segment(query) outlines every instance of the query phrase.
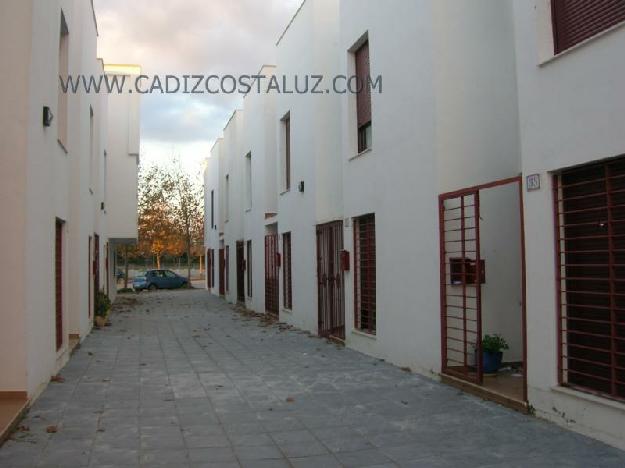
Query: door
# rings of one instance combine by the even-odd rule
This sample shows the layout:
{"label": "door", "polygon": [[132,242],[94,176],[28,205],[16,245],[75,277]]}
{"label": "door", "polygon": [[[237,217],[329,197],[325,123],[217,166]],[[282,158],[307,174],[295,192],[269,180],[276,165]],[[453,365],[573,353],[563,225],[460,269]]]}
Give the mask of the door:
{"label": "door", "polygon": [[316,236],[317,240],[317,271],[318,293],[318,335],[324,337],[332,337],[344,340],[345,336],[344,284],[344,277],[341,268],[340,256],[343,249],[343,225],[341,221],[317,226]]}
{"label": "door", "polygon": [[63,344],[63,262],[63,223],[57,219],[56,223],[55,246],[55,316],[56,350],[59,351]]}
{"label": "door", "polygon": [[441,247],[441,308],[443,372],[447,373],[468,381],[481,384],[482,380],[482,353],[481,349],[482,323],[481,303],[483,264],[480,258],[479,205],[479,191],[475,190],[456,195],[441,197],[439,205],[440,215]]}
{"label": "door", "polygon": [[94,300],[94,304],[96,304],[95,299],[96,296],[100,290],[100,265],[99,258],[100,260],[99,253],[99,235],[94,234],[94,242],[93,265],[93,280],[94,288],[93,286]]}
{"label": "door", "polygon": [[236,243],[236,256],[237,278],[237,301],[243,303],[245,302],[245,265],[244,244],[243,240]]}
{"label": "door", "polygon": [[219,251],[219,296],[225,296],[225,253],[222,247]]}
{"label": "door", "polygon": [[279,257],[278,248],[278,234],[270,234],[265,236],[265,307],[267,313],[277,316],[279,315],[279,266],[278,261]]}

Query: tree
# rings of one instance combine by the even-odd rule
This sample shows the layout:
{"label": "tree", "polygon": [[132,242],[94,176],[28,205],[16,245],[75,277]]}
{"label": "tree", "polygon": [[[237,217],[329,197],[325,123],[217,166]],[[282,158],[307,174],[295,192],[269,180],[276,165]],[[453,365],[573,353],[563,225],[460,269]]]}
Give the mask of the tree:
{"label": "tree", "polygon": [[203,199],[203,187],[199,180],[198,176],[194,181],[191,175],[181,169],[179,162],[171,170],[166,191],[170,195],[169,200],[173,222],[179,237],[182,241],[187,259],[187,277],[190,285],[191,281],[191,274],[192,252],[194,246],[203,241],[203,224],[204,226],[203,211],[204,206]]}
{"label": "tree", "polygon": [[143,255],[156,257],[157,268],[161,268],[161,259],[164,254],[172,252],[171,246],[176,236],[176,230],[173,217],[172,208],[169,202],[169,189],[172,185],[172,178],[168,171],[155,166],[140,171],[139,180],[139,218],[138,222],[139,234],[139,250]]}

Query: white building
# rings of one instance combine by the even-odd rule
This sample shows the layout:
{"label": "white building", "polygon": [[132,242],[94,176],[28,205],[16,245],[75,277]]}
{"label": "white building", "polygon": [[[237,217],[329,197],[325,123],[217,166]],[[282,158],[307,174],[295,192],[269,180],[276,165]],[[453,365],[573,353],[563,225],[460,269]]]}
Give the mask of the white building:
{"label": "white building", "polygon": [[[609,8],[600,11],[597,2],[584,2],[566,7],[578,9],[574,12],[563,10],[559,3],[553,11],[548,0],[514,3],[523,174],[533,183],[540,181],[540,187],[526,194],[524,201],[527,271],[528,397],[537,414],[625,449],[625,310],[621,295],[624,275],[622,251],[623,227],[622,199],[625,149],[624,115],[625,49],[625,4],[617,2]],[[566,22],[574,13],[579,19],[578,23]]]}
{"label": "white building", "polygon": [[[617,56],[625,44],[625,7],[599,8],[597,2],[578,2],[565,7],[579,9],[569,13],[546,1],[485,0],[480,2],[379,0],[305,0],[277,44],[276,77],[292,80],[314,74],[383,78],[370,93],[277,94],[273,121],[267,107],[250,104],[271,97],[247,96],[244,110],[236,112],[216,145],[206,174],[207,192],[219,201],[223,223],[207,238],[207,249],[226,248],[226,297],[260,313],[276,313],[282,321],[323,336],[342,341],[345,345],[527,412],[531,411],[623,448],[625,438],[625,305],[620,305],[621,256],[621,179],[625,165],[617,156],[625,154],[621,117],[625,103],[620,87],[625,71]],[[503,358],[505,371],[489,376],[490,358],[482,350],[486,336],[502,336],[508,345]],[[236,245],[245,246],[252,240],[251,277],[245,276],[245,254],[236,259]],[[262,125],[266,129],[264,154],[256,166],[254,143]],[[266,167],[274,163],[276,179],[266,178]],[[265,249],[258,248],[264,229]],[[582,23],[566,23],[574,15]]]}
{"label": "white building", "polygon": [[[4,261],[0,276],[0,292],[4,304],[0,327],[0,401],[4,414],[17,414],[41,392],[50,379],[65,364],[73,347],[89,333],[93,323],[95,292],[99,290],[115,294],[111,259],[113,242],[106,227],[111,223],[117,239],[118,216],[125,217],[126,213],[106,208],[107,186],[126,193],[136,192],[136,174],[116,181],[108,174],[119,158],[117,146],[109,153],[107,144],[124,137],[114,128],[109,130],[109,121],[122,119],[126,110],[111,106],[106,93],[63,92],[58,77],[104,75],[104,64],[96,58],[97,23],[91,2],[62,0],[40,1],[9,0],[0,6],[0,37],[5,45],[0,52],[4,65],[0,70],[4,85],[0,91],[0,139],[2,143],[0,163],[0,213],[5,222],[0,230],[0,256]],[[138,110],[127,119],[130,134],[138,140]],[[129,222],[135,226],[126,237],[136,237],[136,215]],[[1,420],[0,438],[10,421]]]}

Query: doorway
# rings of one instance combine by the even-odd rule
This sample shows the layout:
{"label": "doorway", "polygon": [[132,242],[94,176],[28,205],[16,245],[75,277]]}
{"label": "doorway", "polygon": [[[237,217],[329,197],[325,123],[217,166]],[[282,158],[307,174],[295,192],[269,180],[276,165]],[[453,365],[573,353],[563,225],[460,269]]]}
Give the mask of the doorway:
{"label": "doorway", "polygon": [[236,257],[237,279],[237,302],[244,304],[245,302],[245,250],[243,241],[236,241]]}
{"label": "doorway", "polygon": [[345,339],[344,281],[340,258],[343,247],[343,221],[339,221],[317,226],[316,232],[317,252],[318,313],[318,336],[337,338],[341,340]]}
{"label": "doorway", "polygon": [[225,253],[224,248],[220,248],[219,251],[219,295],[223,297],[225,294]]}
{"label": "doorway", "polygon": [[278,233],[266,234],[265,241],[265,306],[266,312],[277,317],[279,314],[279,264],[278,241]]}
{"label": "doorway", "polygon": [[[479,387],[487,393],[480,394],[488,398],[491,392],[495,399],[505,404],[509,401],[523,403],[527,401],[526,378],[525,271],[521,177],[517,177],[441,195],[439,201],[441,250],[440,255],[441,292],[442,370],[443,374]],[[502,363],[493,365],[493,359],[498,354],[489,352],[494,343],[502,346]]]}

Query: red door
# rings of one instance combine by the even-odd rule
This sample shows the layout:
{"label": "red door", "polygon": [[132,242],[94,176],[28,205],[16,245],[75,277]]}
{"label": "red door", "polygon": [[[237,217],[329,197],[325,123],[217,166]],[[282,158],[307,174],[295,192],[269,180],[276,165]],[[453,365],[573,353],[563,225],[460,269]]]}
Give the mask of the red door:
{"label": "red door", "polygon": [[267,313],[279,316],[279,267],[278,260],[279,256],[278,249],[278,234],[270,234],[265,237],[265,308]]}
{"label": "red door", "polygon": [[56,351],[60,350],[63,344],[63,222],[58,220],[56,222],[55,245],[55,321],[56,343]]}
{"label": "red door", "polygon": [[345,339],[344,281],[344,276],[341,268],[340,253],[343,249],[343,223],[341,221],[317,226],[317,271],[318,293],[318,336]]}
{"label": "red door", "polygon": [[219,251],[219,292],[220,296],[225,296],[225,252],[222,247]]}

